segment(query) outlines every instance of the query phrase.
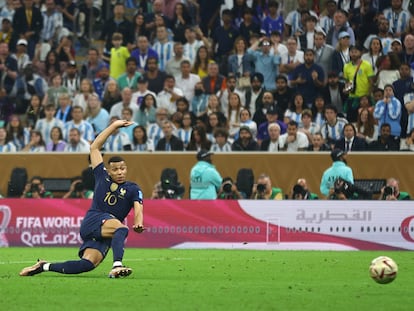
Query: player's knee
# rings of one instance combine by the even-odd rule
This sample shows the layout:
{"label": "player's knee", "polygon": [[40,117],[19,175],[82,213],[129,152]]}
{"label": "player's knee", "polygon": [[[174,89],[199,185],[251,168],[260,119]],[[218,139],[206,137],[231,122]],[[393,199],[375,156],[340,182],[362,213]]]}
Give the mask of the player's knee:
{"label": "player's knee", "polygon": [[114,235],[117,234],[121,235],[125,237],[129,236],[128,235],[128,231],[129,233],[128,227],[124,226],[117,228],[114,233]]}

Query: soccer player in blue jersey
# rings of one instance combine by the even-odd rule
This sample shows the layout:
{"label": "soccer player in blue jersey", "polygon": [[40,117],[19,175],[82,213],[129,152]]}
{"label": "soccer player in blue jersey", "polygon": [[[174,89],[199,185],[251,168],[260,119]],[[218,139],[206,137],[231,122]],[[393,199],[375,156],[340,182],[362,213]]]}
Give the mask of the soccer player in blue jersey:
{"label": "soccer player in blue jersey", "polygon": [[122,223],[133,207],[134,211],[134,218],[133,231],[140,233],[144,232],[143,222],[143,197],[141,189],[134,183],[126,181],[127,166],[123,158],[115,156],[109,159],[107,169],[105,168],[100,150],[109,136],[119,128],[129,126],[133,122],[122,120],[117,120],[100,133],[91,145],[90,150],[91,163],[95,178],[95,187],[92,205],[82,222],[80,232],[83,242],[79,250],[80,260],[70,261],[59,263],[50,263],[41,259],[33,266],[24,268],[20,273],[21,276],[32,276],[47,271],[51,271],[64,274],[76,274],[91,271],[102,262],[111,247],[113,251],[113,267],[109,274],[111,278],[125,277],[131,274],[133,270],[122,265],[125,240],[128,234],[128,227]]}

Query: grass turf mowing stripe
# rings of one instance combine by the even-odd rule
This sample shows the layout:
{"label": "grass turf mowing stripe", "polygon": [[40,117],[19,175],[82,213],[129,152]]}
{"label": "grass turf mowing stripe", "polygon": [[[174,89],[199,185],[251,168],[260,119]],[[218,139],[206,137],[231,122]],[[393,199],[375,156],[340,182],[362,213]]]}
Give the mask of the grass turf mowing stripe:
{"label": "grass turf mowing stripe", "polygon": [[[0,296],[2,309],[9,310],[57,310],[61,311],[94,309],[105,310],[126,310],[132,308],[150,310],[323,310],[347,311],[351,309],[360,310],[410,310],[413,301],[411,292],[414,284],[414,273],[411,268],[414,255],[410,252],[348,252],[294,251],[208,250],[134,249],[126,249],[124,263],[134,269],[133,274],[125,279],[108,279],[107,274],[112,266],[111,253],[98,268],[88,273],[70,276],[51,273],[45,273],[32,277],[19,277],[18,272],[27,264],[0,264]],[[12,262],[23,261],[33,264],[37,258],[76,259],[77,249],[71,248],[2,248],[0,254],[0,262]],[[386,255],[394,259],[399,265],[399,275],[393,283],[386,285],[377,284],[369,278],[368,269],[370,261],[380,255]]]}

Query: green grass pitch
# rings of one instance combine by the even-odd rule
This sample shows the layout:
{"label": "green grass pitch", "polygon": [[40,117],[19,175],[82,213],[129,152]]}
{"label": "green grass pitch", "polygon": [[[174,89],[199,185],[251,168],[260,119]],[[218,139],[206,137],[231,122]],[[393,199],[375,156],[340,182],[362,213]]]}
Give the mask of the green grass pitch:
{"label": "green grass pitch", "polygon": [[[126,249],[124,263],[134,269],[133,275],[124,279],[109,279],[107,275],[111,267],[112,252],[97,269],[85,274],[68,276],[49,272],[31,277],[21,277],[17,274],[24,267],[33,264],[37,258],[58,261],[76,259],[77,248],[2,248],[0,252],[0,310],[57,310],[61,311],[84,310],[128,310],[139,311],[162,310],[267,310],[295,311],[312,310],[353,311],[366,310],[385,311],[412,310],[414,299],[414,282],[413,253],[408,251],[401,252],[331,251],[263,251],[241,250],[184,250],[162,249]],[[397,279],[392,283],[385,285],[376,284],[368,275],[369,261],[380,255],[385,255],[394,259],[400,267]]]}

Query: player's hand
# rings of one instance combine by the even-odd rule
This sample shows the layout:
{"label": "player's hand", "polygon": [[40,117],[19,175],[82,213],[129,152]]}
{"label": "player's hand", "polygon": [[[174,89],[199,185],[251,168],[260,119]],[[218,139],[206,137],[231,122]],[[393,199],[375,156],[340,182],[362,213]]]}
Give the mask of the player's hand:
{"label": "player's hand", "polygon": [[133,123],[132,121],[122,120],[117,120],[112,123],[118,128],[122,127],[126,127],[132,125]]}
{"label": "player's hand", "polygon": [[143,228],[145,227],[141,225],[133,225],[133,230],[138,233],[143,233],[146,229],[147,228]]}

